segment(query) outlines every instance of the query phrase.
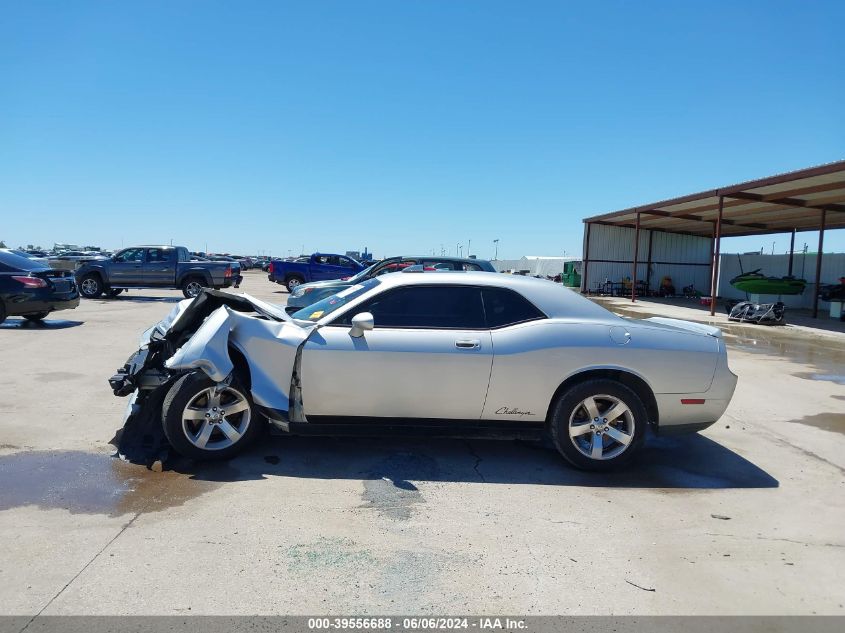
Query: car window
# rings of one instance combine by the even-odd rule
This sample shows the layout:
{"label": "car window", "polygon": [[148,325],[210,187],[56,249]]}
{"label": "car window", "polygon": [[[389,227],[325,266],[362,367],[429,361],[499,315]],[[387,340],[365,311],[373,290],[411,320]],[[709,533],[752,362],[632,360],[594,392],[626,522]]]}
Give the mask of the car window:
{"label": "car window", "polygon": [[127,249],[116,256],[115,261],[120,262],[128,263],[129,262],[143,262],[143,249],[139,248],[131,248]]}
{"label": "car window", "polygon": [[466,262],[462,264],[462,270],[467,271],[482,271],[483,269],[478,264]]}
{"label": "car window", "polygon": [[349,258],[340,256],[338,259],[339,261],[339,265],[343,267],[350,268],[354,267],[353,263]]}
{"label": "car window", "polygon": [[30,259],[22,257],[8,251],[0,251],[0,270],[7,272],[12,272],[38,270],[45,268],[45,266]]}
{"label": "car window", "polygon": [[152,249],[148,249],[147,254],[147,261],[150,263],[157,263],[166,262],[170,261],[170,253],[169,249],[164,249],[154,248]]}
{"label": "car window", "polygon": [[482,289],[482,294],[487,324],[491,329],[547,317],[542,312],[520,294],[508,289],[487,287]]}
{"label": "car window", "polygon": [[373,278],[365,281],[359,284],[353,285],[333,295],[306,307],[290,315],[295,319],[316,322],[341,308],[356,298],[369,291],[381,283],[377,279]]}
{"label": "car window", "polygon": [[[411,286],[392,290],[365,302],[352,311],[356,314],[369,311],[373,315],[376,328],[396,327],[400,328],[455,329],[485,329],[480,292],[479,288],[456,286]],[[342,318],[343,325],[351,324],[351,319],[354,314],[345,314]]]}

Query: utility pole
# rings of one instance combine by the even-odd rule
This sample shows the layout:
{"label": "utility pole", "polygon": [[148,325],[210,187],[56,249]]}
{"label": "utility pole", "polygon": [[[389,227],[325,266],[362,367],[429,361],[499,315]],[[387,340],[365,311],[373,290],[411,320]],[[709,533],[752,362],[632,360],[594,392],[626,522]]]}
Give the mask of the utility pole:
{"label": "utility pole", "polygon": [[498,238],[493,240],[495,247],[494,261],[497,260],[498,248],[499,239]]}
{"label": "utility pole", "polygon": [[471,239],[468,240],[467,251],[467,256],[469,259],[471,252],[470,254],[471,248]]}

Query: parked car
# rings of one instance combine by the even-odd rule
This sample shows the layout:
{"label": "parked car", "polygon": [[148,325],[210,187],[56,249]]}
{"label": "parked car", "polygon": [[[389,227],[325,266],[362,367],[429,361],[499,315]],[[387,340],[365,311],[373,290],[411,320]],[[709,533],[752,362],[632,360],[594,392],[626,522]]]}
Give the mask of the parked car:
{"label": "parked car", "polygon": [[508,434],[547,433],[563,457],[579,468],[601,470],[626,463],[641,449],[648,426],[661,433],[698,431],[716,422],[729,404],[738,378],[728,369],[725,341],[717,327],[664,318],[625,320],[572,291],[550,281],[482,273],[421,273],[388,274],[368,279],[291,315],[257,299],[207,291],[193,301],[183,301],[142,337],[142,347],[109,382],[116,396],[135,394],[127,411],[130,425],[144,419],[161,428],[175,451],[193,458],[226,458],[237,454],[256,438],[265,419],[285,433],[330,433],[404,426],[466,435],[479,430]]}
{"label": "parked car", "polygon": [[30,321],[40,321],[47,317],[51,312],[76,308],[79,303],[79,294],[73,275],[67,271],[55,270],[33,260],[13,253],[6,249],[0,249],[0,324],[9,316],[21,316]]}
{"label": "parked car", "polygon": [[314,281],[338,279],[352,276],[364,269],[363,265],[350,257],[344,255],[315,253],[307,258],[300,258],[295,261],[273,260],[268,270],[268,279],[275,282],[286,286],[289,292],[301,284]]}
{"label": "parked car", "polygon": [[397,272],[414,265],[421,265],[425,268],[429,268],[437,270],[453,270],[497,272],[489,261],[468,258],[429,256],[421,256],[417,257],[407,256],[389,258],[376,263],[348,279],[332,280],[302,284],[294,288],[287,302],[287,311],[291,312],[312,304],[342,290],[367,279],[391,272]]}
{"label": "parked car", "polygon": [[23,257],[46,268],[49,268],[49,261],[47,257],[38,256],[30,253],[29,252],[16,249],[0,248],[0,252],[4,252],[9,253]]}
{"label": "parked car", "polygon": [[95,298],[102,295],[115,296],[125,289],[138,288],[179,288],[187,298],[196,297],[203,288],[225,288],[231,286],[239,272],[236,263],[197,260],[193,258],[184,246],[136,246],[119,251],[109,259],[86,262],[75,273],[82,297]]}

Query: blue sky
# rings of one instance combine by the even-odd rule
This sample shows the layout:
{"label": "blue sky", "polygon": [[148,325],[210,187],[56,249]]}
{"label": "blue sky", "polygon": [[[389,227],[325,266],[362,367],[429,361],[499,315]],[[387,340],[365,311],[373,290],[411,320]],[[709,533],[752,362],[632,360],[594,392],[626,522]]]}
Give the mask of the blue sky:
{"label": "blue sky", "polygon": [[[492,1],[200,2],[3,2],[0,23],[0,238],[11,244],[69,242],[109,246],[172,241],[197,250],[288,253],[369,249],[379,255],[465,250],[490,258],[498,237],[500,256],[580,254],[583,217],[718,186],[845,158],[845,41],[841,36],[844,2],[496,2]],[[787,236],[729,240],[728,249],[786,251]],[[845,230],[826,235],[826,250],[845,250]],[[804,233],[796,242],[814,247],[816,236]]]}

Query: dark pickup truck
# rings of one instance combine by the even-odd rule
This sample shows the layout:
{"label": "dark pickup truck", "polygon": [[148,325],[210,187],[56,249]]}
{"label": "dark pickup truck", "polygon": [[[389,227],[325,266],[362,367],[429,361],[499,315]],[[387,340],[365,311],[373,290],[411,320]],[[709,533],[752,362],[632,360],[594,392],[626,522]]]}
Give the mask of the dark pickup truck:
{"label": "dark pickup truck", "polygon": [[237,262],[216,262],[195,260],[184,246],[138,246],[120,250],[108,259],[86,262],[76,270],[75,274],[80,292],[85,298],[96,298],[102,295],[116,296],[125,289],[140,288],[180,288],[187,299],[198,295],[203,288],[225,288],[231,286],[234,280],[241,275]]}

